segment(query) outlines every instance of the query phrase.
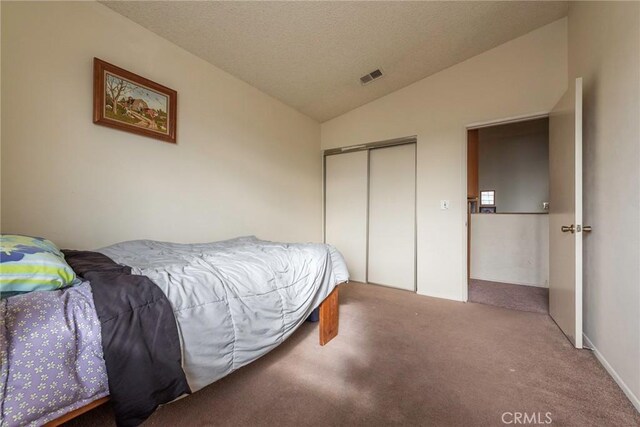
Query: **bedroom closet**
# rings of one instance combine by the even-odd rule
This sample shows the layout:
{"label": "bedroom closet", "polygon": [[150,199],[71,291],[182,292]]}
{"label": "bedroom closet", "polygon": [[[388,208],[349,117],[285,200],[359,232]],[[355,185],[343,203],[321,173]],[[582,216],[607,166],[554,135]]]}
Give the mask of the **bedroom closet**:
{"label": "bedroom closet", "polygon": [[350,272],[351,280],[414,291],[416,287],[416,138],[413,137],[325,151],[325,242],[334,245],[344,255]]}

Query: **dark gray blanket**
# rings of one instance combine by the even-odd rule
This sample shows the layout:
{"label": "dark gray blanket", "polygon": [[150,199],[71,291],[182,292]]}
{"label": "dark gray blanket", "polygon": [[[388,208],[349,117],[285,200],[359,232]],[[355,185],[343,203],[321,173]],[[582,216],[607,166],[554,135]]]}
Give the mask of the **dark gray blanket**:
{"label": "dark gray blanket", "polygon": [[132,275],[130,267],[119,265],[105,255],[96,252],[64,250],[65,259],[79,276],[90,282],[97,314],[101,324],[103,353],[106,365],[112,406],[116,415],[117,424],[124,427],[140,425],[161,404],[169,402],[190,391],[182,368],[180,342],[173,310],[164,293],[146,276]]}

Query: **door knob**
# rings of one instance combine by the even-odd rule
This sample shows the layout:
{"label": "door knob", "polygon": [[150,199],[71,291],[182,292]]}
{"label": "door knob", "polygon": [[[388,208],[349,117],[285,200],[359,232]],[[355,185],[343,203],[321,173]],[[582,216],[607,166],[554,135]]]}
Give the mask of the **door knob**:
{"label": "door knob", "polygon": [[563,232],[567,232],[574,233],[576,229],[576,227],[572,224],[569,226],[561,226],[561,231]]}
{"label": "door knob", "polygon": [[592,230],[592,226],[584,226],[582,230],[584,231],[582,232],[591,232]]}

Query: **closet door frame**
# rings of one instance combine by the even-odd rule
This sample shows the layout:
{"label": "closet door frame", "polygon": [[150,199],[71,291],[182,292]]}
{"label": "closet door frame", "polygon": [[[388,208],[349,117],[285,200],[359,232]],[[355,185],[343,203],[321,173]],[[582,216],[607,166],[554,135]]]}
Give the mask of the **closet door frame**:
{"label": "closet door frame", "polygon": [[415,163],[414,168],[415,175],[414,196],[414,268],[414,283],[413,292],[417,292],[417,135],[404,137],[381,141],[338,148],[324,150],[323,155],[323,240],[326,244],[326,221],[327,217],[326,196],[326,162],[327,156],[344,154],[356,151],[367,151],[367,180],[366,232],[365,283],[380,286],[403,290],[399,288],[375,283],[369,282],[369,242],[370,176],[370,151],[373,149],[397,146],[402,145],[414,144],[414,159]]}

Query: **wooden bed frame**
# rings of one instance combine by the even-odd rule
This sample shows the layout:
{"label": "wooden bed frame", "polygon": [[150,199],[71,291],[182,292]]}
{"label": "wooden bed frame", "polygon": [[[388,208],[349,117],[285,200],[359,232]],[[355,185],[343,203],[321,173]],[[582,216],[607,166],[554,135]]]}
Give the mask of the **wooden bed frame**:
{"label": "wooden bed frame", "polygon": [[322,347],[338,335],[339,319],[339,311],[338,286],[336,286],[332,292],[323,301],[320,306],[319,321],[319,342]]}
{"label": "wooden bed frame", "polygon": [[[319,308],[319,342],[322,347],[338,335],[339,319],[338,285],[334,289],[321,304]],[[44,427],[57,427],[105,403],[110,399],[106,396],[92,402],[45,424]]]}

